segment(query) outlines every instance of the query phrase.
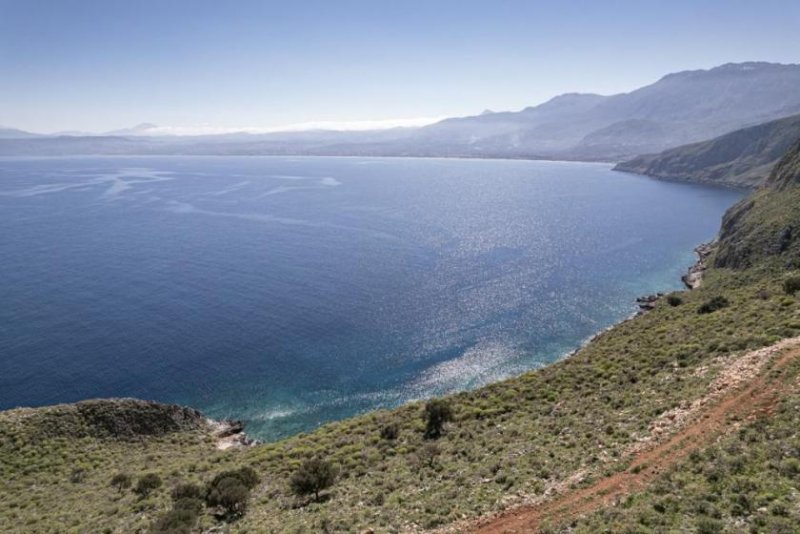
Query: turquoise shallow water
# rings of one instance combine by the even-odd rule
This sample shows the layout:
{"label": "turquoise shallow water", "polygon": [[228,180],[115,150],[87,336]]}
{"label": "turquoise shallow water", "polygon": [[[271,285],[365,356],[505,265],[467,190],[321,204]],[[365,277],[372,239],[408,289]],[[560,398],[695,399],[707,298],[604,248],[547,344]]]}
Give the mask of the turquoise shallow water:
{"label": "turquoise shallow water", "polygon": [[636,295],[680,287],[679,276],[693,260],[692,247],[716,234],[723,211],[743,195],[740,191],[658,181],[614,172],[602,164],[478,160],[242,157],[0,159],[0,401],[0,408],[45,404],[104,396],[132,396],[191,404],[216,417],[243,418],[255,436],[272,440],[366,410],[473,387],[552,362],[591,335],[634,312]]}

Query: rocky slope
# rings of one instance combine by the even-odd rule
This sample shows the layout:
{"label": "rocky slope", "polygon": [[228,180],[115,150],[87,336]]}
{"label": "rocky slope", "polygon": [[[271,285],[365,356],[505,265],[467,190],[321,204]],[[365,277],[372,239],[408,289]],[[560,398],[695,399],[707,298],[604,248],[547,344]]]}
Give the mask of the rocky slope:
{"label": "rocky slope", "polygon": [[763,183],[776,163],[800,137],[800,114],[738,130],[710,140],[671,149],[657,154],[643,155],[618,164],[614,170],[636,173],[664,179],[749,187],[753,188]]}

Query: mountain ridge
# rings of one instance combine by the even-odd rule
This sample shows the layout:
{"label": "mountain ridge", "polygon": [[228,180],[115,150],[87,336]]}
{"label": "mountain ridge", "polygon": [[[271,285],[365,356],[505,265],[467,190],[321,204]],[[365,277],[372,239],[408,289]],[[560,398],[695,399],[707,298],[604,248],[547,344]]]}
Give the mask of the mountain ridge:
{"label": "mountain ridge", "polygon": [[149,123],[111,132],[126,138],[148,139],[146,143],[132,145],[106,136],[101,142],[91,137],[75,137],[83,140],[64,147],[54,147],[47,136],[26,139],[0,139],[0,155],[52,155],[62,153],[94,154],[303,155],[473,157],[619,161],[641,154],[658,152],[685,144],[702,141],[742,128],[800,112],[800,65],[759,62],[745,62],[667,74],[655,82],[625,93],[605,96],[591,93],[566,93],[518,111],[503,111],[446,119],[430,125],[397,131],[390,135],[379,129],[359,133],[342,131],[307,132],[302,140],[292,132],[254,134],[243,140],[243,133],[228,136],[142,136],[160,130]]}
{"label": "mountain ridge", "polygon": [[673,148],[657,154],[646,154],[617,164],[613,170],[635,173],[663,179],[708,183],[754,188],[764,182],[774,166],[800,137],[800,114],[744,128],[709,140]]}

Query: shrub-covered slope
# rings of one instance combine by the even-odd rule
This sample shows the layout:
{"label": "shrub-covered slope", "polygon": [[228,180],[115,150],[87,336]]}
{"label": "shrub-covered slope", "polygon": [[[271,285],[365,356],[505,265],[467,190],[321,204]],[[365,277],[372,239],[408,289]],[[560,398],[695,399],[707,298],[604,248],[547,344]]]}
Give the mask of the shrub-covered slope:
{"label": "shrub-covered slope", "polygon": [[706,141],[675,148],[656,154],[643,155],[618,164],[614,169],[665,179],[755,187],[763,183],[775,164],[800,137],[800,114],[746,128]]}
{"label": "shrub-covered slope", "polygon": [[[800,530],[800,397],[797,386],[800,381],[800,365],[796,361],[787,380],[796,387],[788,388],[770,413],[758,418],[741,422],[738,431],[726,436],[713,446],[690,456],[688,460],[670,469],[654,484],[645,490],[628,496],[618,506],[599,511],[577,522],[569,531],[580,533],[611,532],[753,532],[794,533]],[[797,270],[800,247],[795,229],[800,228],[800,142],[791,149],[774,169],[764,188],[729,211],[725,218],[715,261],[717,275],[735,269],[738,276],[751,280],[766,279],[776,275],[783,277],[787,316],[800,286]]]}
{"label": "shrub-covered slope", "polygon": [[[0,520],[7,532],[198,532],[211,529],[235,532],[399,532],[444,527],[519,503],[536,501],[629,468],[631,450],[651,440],[663,415],[704,396],[731,356],[800,334],[800,303],[785,282],[797,275],[788,267],[794,244],[782,252],[749,247],[735,267],[724,261],[726,246],[762,226],[762,212],[780,211],[780,224],[800,224],[800,217],[777,208],[797,195],[797,155],[788,157],[777,169],[769,186],[724,234],[715,261],[700,288],[658,301],[652,311],[616,326],[570,357],[539,371],[443,399],[444,405],[426,410],[422,402],[329,424],[313,432],[254,447],[218,450],[207,428],[191,425],[133,439],[122,425],[95,424],[96,417],[79,417],[75,426],[102,431],[51,432],[53,417],[71,420],[80,410],[71,406],[0,413]],[[741,531],[765,525],[777,533],[800,520],[800,480],[797,476],[796,407],[800,399],[787,397],[774,418],[741,422],[741,431],[709,451],[701,451],[623,507],[599,512],[576,524],[581,531]],[[431,412],[437,414],[436,431],[431,432]],[[130,488],[117,476],[130,475]]]}
{"label": "shrub-covered slope", "polygon": [[774,168],[764,188],[734,206],[724,217],[717,250],[714,260],[715,266],[741,269],[757,265],[765,261],[776,263],[778,268],[795,269],[800,268],[800,142],[797,142]]}

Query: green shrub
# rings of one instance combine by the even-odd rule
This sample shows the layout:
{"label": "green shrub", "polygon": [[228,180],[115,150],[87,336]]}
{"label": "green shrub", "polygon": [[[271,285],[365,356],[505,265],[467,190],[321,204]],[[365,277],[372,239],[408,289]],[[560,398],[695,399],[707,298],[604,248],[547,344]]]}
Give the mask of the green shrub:
{"label": "green shrub", "polygon": [[117,488],[118,492],[122,492],[123,490],[131,487],[132,483],[132,476],[127,473],[118,473],[113,476],[110,482],[110,486]]}
{"label": "green shrub", "polygon": [[233,477],[227,477],[220,480],[209,492],[206,499],[206,503],[210,506],[218,506],[223,508],[227,516],[232,517],[239,517],[245,513],[250,490],[237,478]]}
{"label": "green shrub", "polygon": [[203,505],[201,500],[192,498],[180,498],[173,504],[173,508],[161,517],[151,528],[151,532],[155,534],[190,534],[197,521]]}
{"label": "green shrub", "polygon": [[710,518],[706,517],[702,517],[697,520],[697,530],[698,534],[717,534],[724,530],[724,526],[722,522],[715,519]]}
{"label": "green shrub", "polygon": [[680,305],[684,302],[680,296],[673,294],[667,296],[667,303],[671,306],[675,307]]}
{"label": "green shrub", "polygon": [[432,399],[426,403],[424,411],[424,417],[426,422],[425,437],[429,439],[436,439],[441,436],[445,423],[452,420],[453,416],[449,403],[441,399]]}
{"label": "green shrub", "polygon": [[395,440],[399,433],[399,426],[395,423],[388,423],[381,428],[380,435],[382,439],[387,440]]}
{"label": "green shrub", "polygon": [[800,291],[800,277],[794,276],[784,280],[783,285],[784,292],[789,295],[794,295],[798,291]]}
{"label": "green shrub", "polygon": [[716,296],[711,299],[700,306],[697,311],[698,314],[708,314],[729,306],[729,301],[725,297],[721,296]]}
{"label": "green shrub", "polygon": [[70,482],[76,484],[81,482],[85,479],[86,475],[86,470],[82,468],[75,468],[71,473],[69,478]]}
{"label": "green shrub", "polygon": [[229,478],[236,478],[248,489],[253,489],[259,483],[259,478],[256,472],[250,467],[244,467],[239,469],[222,472],[215,476],[215,477],[209,485],[210,488],[218,484],[222,479]]}
{"label": "green shrub", "polygon": [[[226,471],[216,475],[208,485],[206,493],[206,504],[210,507],[220,507],[225,511],[225,515],[230,518],[236,518],[244,515],[249,497],[250,490],[258,484],[258,477],[255,471],[248,466],[237,470]],[[192,491],[187,488],[187,492]]]}
{"label": "green shrub", "polygon": [[437,459],[441,453],[441,450],[438,445],[434,442],[430,442],[424,444],[421,448],[418,454],[420,461],[432,469]]}
{"label": "green shrub", "polygon": [[293,492],[299,496],[314,495],[316,501],[319,501],[319,492],[333,485],[337,475],[337,471],[331,463],[321,459],[316,458],[305,461],[293,475],[290,480],[290,485]]}
{"label": "green shrub", "polygon": [[205,491],[200,485],[189,483],[183,483],[174,488],[172,492],[172,499],[177,502],[182,499],[188,499],[203,500],[205,496]]}
{"label": "green shrub", "polygon": [[140,497],[145,498],[154,490],[158,488],[162,485],[162,480],[156,473],[148,473],[140,477],[134,490]]}

